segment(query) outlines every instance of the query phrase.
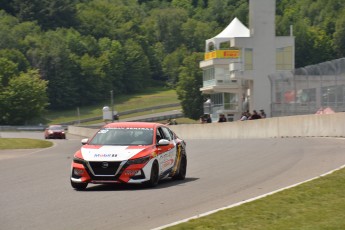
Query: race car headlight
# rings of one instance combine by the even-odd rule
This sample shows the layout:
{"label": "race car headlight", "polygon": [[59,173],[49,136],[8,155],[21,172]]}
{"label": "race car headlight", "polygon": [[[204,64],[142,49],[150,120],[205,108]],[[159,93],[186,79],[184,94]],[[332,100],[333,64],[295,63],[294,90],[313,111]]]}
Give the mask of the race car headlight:
{"label": "race car headlight", "polygon": [[74,168],[73,171],[74,175],[78,176],[82,176],[84,172],[84,169],[80,169]]}
{"label": "race car headlight", "polygon": [[149,162],[150,156],[146,156],[145,157],[129,160],[127,162],[127,164],[143,164],[147,162],[148,160]]}
{"label": "race car headlight", "polygon": [[74,157],[73,160],[74,163],[83,164],[85,161],[83,159],[76,157]]}

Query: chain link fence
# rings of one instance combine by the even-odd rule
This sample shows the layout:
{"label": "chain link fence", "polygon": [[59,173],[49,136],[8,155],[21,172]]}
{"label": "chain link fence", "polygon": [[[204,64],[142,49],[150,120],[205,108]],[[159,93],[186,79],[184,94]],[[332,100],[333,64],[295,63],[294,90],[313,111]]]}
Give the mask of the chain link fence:
{"label": "chain link fence", "polygon": [[290,72],[282,72],[270,75],[269,77],[271,84],[271,107],[272,117],[299,115],[309,114],[339,112],[345,112],[345,58],[333,60],[315,65],[312,65],[296,69]]}

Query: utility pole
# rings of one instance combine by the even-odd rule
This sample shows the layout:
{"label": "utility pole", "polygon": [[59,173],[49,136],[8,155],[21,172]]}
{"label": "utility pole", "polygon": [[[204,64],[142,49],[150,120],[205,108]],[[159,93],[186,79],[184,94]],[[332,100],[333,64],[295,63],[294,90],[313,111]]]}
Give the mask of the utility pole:
{"label": "utility pole", "polygon": [[112,119],[111,117],[113,123],[114,121],[114,109],[113,94],[113,90],[110,91],[111,99],[111,113]]}
{"label": "utility pole", "polygon": [[77,113],[78,119],[78,123],[79,125],[81,121],[80,120],[80,110],[78,106],[77,109]]}

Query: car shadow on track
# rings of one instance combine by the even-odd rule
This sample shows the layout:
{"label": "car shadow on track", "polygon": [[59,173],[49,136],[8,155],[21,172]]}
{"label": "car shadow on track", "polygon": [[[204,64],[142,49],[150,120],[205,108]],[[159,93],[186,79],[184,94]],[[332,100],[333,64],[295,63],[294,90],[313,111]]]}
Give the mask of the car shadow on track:
{"label": "car shadow on track", "polygon": [[194,178],[188,177],[190,178],[186,178],[183,180],[173,180],[168,178],[168,179],[161,180],[157,186],[152,188],[146,186],[142,184],[108,184],[90,185],[82,192],[90,192],[111,191],[122,191],[129,190],[127,191],[139,190],[160,189],[167,188],[167,187],[183,185],[183,184],[195,181],[199,179],[200,178]]}

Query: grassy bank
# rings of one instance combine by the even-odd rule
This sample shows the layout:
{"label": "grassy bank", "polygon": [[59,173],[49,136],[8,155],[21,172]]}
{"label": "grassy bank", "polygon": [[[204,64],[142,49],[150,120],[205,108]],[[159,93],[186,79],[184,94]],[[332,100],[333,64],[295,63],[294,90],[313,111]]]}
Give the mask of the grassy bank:
{"label": "grassy bank", "polygon": [[54,144],[53,143],[49,141],[33,139],[23,138],[0,138],[0,150],[9,149],[26,149],[41,148],[45,148],[50,147]]}
{"label": "grassy bank", "polygon": [[[146,108],[154,106],[170,104],[179,103],[179,101],[175,90],[171,89],[161,88],[151,88],[147,89],[143,92],[137,94],[116,96],[114,98],[114,110],[119,112],[137,109]],[[82,107],[69,110],[57,111],[49,111],[45,116],[47,123],[50,124],[60,123],[93,117],[102,116],[102,109],[105,105],[110,106],[110,98],[109,101],[105,101],[104,103],[95,105]],[[158,112],[156,111],[151,111],[151,113]]]}
{"label": "grassy bank", "polygon": [[188,222],[167,228],[169,230],[189,230],[193,229],[204,230],[208,229],[241,230],[297,230],[322,230],[326,229],[339,230],[345,229],[345,169],[341,169],[331,174],[298,186],[266,197],[258,200],[225,210],[216,213],[202,218],[191,220]]}

